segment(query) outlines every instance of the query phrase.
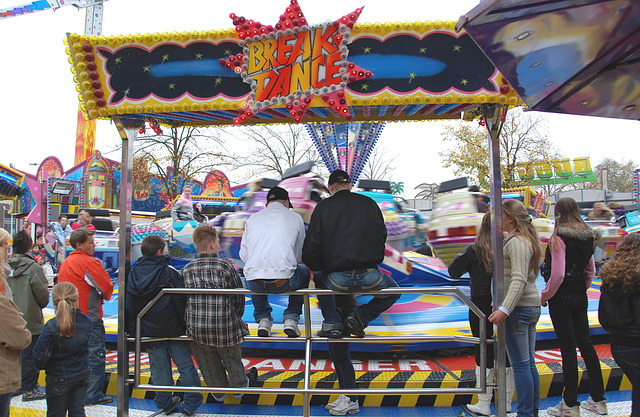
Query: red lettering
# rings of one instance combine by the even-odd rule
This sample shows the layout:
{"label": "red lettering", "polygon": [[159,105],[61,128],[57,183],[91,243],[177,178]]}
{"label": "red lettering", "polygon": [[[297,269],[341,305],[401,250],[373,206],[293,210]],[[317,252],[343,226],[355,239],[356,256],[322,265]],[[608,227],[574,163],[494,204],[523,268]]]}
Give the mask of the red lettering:
{"label": "red lettering", "polygon": [[311,54],[310,39],[310,32],[306,31],[304,32],[300,32],[296,35],[297,39],[288,60],[287,65],[293,64],[299,56],[303,56],[302,60],[308,60]]}
{"label": "red lettering", "polygon": [[291,52],[293,48],[293,46],[287,42],[293,40],[297,37],[295,34],[290,35],[281,36],[278,40],[278,44],[277,55],[278,66],[286,65]]}
{"label": "red lettering", "polygon": [[311,85],[314,88],[321,88],[324,84],[324,74],[326,73],[325,69],[326,59],[326,55],[322,55],[312,60]]}
{"label": "red lettering", "polygon": [[279,69],[279,73],[276,81],[268,97],[269,98],[280,96],[285,96],[289,94],[291,74],[291,66],[286,66]]}
{"label": "red lettering", "polygon": [[255,101],[263,101],[271,98],[270,92],[273,88],[276,82],[278,75],[275,70],[271,70],[263,73],[256,74],[252,77],[256,82],[257,84]]}
{"label": "red lettering", "polygon": [[316,28],[313,45],[313,55],[312,53],[313,60],[323,54],[323,50],[328,54],[335,53],[338,49],[331,41],[327,40],[338,31],[337,27],[330,26],[324,29],[326,29],[324,33],[322,33],[323,28]]}
{"label": "red lettering", "polygon": [[328,86],[341,83],[342,79],[339,71],[341,67],[340,65],[335,65],[336,62],[340,62],[342,60],[340,52],[338,52],[328,55],[327,59],[326,72],[325,85]]}

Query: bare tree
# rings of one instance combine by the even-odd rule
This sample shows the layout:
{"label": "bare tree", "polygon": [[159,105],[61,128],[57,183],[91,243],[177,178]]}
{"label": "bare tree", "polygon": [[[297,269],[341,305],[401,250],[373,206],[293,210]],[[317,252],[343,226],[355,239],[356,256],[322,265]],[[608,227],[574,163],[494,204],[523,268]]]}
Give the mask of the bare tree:
{"label": "bare tree", "polygon": [[148,166],[150,173],[157,175],[166,190],[169,200],[173,199],[180,194],[186,182],[190,179],[197,179],[212,170],[226,165],[224,143],[216,133],[209,129],[202,129],[191,127],[164,127],[161,134],[149,132],[138,137],[135,143],[134,156],[142,166]]}
{"label": "bare tree", "polygon": [[380,146],[378,143],[378,146],[374,147],[364,167],[360,178],[374,180],[385,180],[392,181],[392,175],[396,168],[394,164],[397,158],[397,155],[392,157],[386,147]]}
{"label": "bare tree", "polygon": [[601,162],[594,167],[594,173],[599,181],[588,183],[586,188],[592,188],[603,189],[603,171],[607,171],[608,180],[607,188],[612,191],[619,192],[632,192],[634,187],[633,180],[633,174],[636,167],[635,163],[631,160],[625,162],[624,158],[619,162],[611,158],[604,158]]}
{"label": "bare tree", "polygon": [[288,125],[275,125],[253,126],[225,129],[226,133],[242,144],[236,147],[234,154],[231,158],[233,168],[236,175],[236,180],[241,181],[257,177],[270,176],[279,179],[287,169],[308,161],[314,161],[314,170],[319,172],[322,164],[313,144],[303,125]]}

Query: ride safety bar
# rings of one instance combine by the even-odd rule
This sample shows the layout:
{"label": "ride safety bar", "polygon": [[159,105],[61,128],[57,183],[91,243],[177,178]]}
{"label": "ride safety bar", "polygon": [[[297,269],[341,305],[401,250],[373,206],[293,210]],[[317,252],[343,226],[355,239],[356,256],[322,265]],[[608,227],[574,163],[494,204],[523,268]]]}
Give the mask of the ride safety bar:
{"label": "ride safety bar", "polygon": [[[127,383],[133,384],[135,389],[162,391],[229,393],[238,393],[303,394],[304,399],[303,403],[304,417],[310,416],[310,394],[329,394],[356,395],[373,394],[377,395],[392,394],[454,394],[458,393],[471,394],[485,393],[488,384],[486,378],[487,343],[493,343],[493,340],[486,341],[486,316],[458,287],[395,287],[374,291],[349,293],[354,295],[409,294],[445,293],[455,296],[467,305],[471,311],[480,318],[479,337],[473,337],[452,335],[426,336],[393,336],[332,339],[314,336],[311,327],[311,310],[309,297],[320,295],[340,295],[345,293],[324,289],[302,289],[280,295],[304,295],[305,336],[296,338],[282,337],[268,337],[246,336],[244,340],[266,342],[300,342],[303,338],[305,343],[304,378],[303,388],[261,388],[257,387],[239,388],[164,386],[140,383],[141,375],[141,343],[164,340],[191,340],[187,337],[169,338],[141,338],[141,320],[162,296],[169,294],[198,295],[209,294],[213,295],[232,294],[252,295],[251,291],[244,289],[205,289],[165,288],[143,308],[136,318],[136,337],[126,339],[135,343],[135,366],[134,379],[126,379]],[[350,342],[367,343],[389,342],[402,343],[421,341],[452,341],[480,345],[480,380],[476,388],[396,388],[374,389],[368,388],[364,391],[360,389],[346,389],[312,388],[310,383],[311,375],[311,359],[312,343],[319,341],[333,343],[346,343]]]}

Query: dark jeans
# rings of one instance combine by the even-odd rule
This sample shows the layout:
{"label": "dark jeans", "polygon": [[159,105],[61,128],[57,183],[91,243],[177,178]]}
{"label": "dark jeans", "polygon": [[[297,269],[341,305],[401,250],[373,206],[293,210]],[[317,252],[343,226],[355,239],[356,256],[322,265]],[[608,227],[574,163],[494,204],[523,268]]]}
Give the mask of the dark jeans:
{"label": "dark jeans", "polygon": [[[193,362],[191,349],[188,341],[164,341],[149,343],[147,350],[150,366],[151,377],[155,385],[174,386],[171,361],[173,361],[178,369],[182,386],[190,386],[201,387],[201,382]],[[197,392],[188,392],[184,394],[184,400],[182,404],[183,410],[194,413],[202,403],[203,397],[201,393]],[[168,391],[157,391],[155,397],[154,402],[158,408],[163,409],[169,406],[171,402],[172,393]]]}
{"label": "dark jeans", "polygon": [[89,344],[89,365],[91,373],[89,386],[86,393],[86,403],[89,404],[99,401],[104,395],[104,388],[106,379],[105,372],[106,363],[105,330],[103,320],[93,322]]}
{"label": "dark jeans", "polygon": [[[356,388],[356,383],[355,370],[350,355],[350,343],[329,342],[328,345],[330,359],[332,360],[338,380],[339,388],[346,389]],[[358,395],[349,395],[349,398],[353,401],[358,399]]]}
{"label": "dark jeans", "polygon": [[[310,279],[310,271],[305,265],[298,265],[294,274],[286,283],[280,286],[272,286],[268,287],[246,279],[245,287],[252,292],[266,294],[277,294],[295,291],[299,289],[308,288]],[[251,297],[254,308],[254,317],[257,324],[261,319],[268,318],[273,321],[271,314],[272,308],[268,301],[268,295],[264,295],[252,294]],[[291,319],[298,321],[302,313],[303,299],[303,295],[290,295],[288,305],[283,314],[283,320]]]}
{"label": "dark jeans", "polygon": [[0,417],[7,417],[9,416],[11,400],[12,398],[12,393],[6,393],[8,394],[4,394],[0,395]]}
{"label": "dark jeans", "polygon": [[[314,282],[317,288],[328,289],[345,293],[363,291],[373,291],[399,286],[390,276],[382,273],[378,268],[369,272],[359,273],[353,272],[336,272],[330,273],[316,272],[314,276]],[[367,304],[357,307],[353,310],[365,327],[372,321],[389,308],[400,298],[398,294],[380,296],[375,294]],[[318,296],[318,301],[324,318],[323,329],[327,330],[334,329],[342,329],[342,318],[336,309],[335,298],[334,294],[326,296]]]}
{"label": "dark jeans", "polygon": [[39,337],[39,333],[38,335],[32,335],[32,339],[30,345],[25,349],[21,353],[22,364],[21,365],[21,378],[22,376],[21,391],[24,392],[30,391],[37,387],[39,374],[39,370],[36,368],[32,351]]}
{"label": "dark jeans", "polygon": [[640,346],[625,346],[612,343],[611,346],[611,350],[613,358],[623,371],[632,384],[632,406],[631,417],[640,417]]}
{"label": "dark jeans", "polygon": [[604,384],[599,360],[590,337],[587,313],[588,302],[586,292],[555,295],[549,302],[549,312],[560,347],[562,358],[563,375],[565,388],[563,397],[567,406],[572,407],[578,405],[577,392],[579,383],[578,376],[578,366],[576,350],[576,345],[579,349],[587,370],[591,388],[590,393],[593,401],[600,401],[604,399]]}
{"label": "dark jeans", "polygon": [[85,399],[90,380],[90,376],[77,381],[69,382],[64,382],[52,380],[47,380],[46,387],[47,417],[65,417],[68,411],[68,417],[85,417],[85,408],[84,410]]}

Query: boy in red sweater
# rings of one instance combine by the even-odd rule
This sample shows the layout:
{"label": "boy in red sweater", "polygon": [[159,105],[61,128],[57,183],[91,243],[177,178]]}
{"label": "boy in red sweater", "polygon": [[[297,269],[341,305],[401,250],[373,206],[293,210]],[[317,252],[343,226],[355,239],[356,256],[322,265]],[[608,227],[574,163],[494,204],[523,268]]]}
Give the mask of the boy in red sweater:
{"label": "boy in red sweater", "polygon": [[110,299],[114,288],[110,277],[103,268],[101,262],[92,256],[95,251],[94,231],[82,228],[74,231],[70,237],[70,244],[74,249],[60,266],[58,282],[69,282],[75,285],[79,292],[78,307],[93,321],[91,338],[89,344],[89,364],[91,371],[90,382],[85,401],[86,405],[104,404],[113,401],[114,398],[104,395],[106,355],[105,339],[105,328],[102,318],[103,314],[102,307],[103,302]]}

